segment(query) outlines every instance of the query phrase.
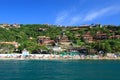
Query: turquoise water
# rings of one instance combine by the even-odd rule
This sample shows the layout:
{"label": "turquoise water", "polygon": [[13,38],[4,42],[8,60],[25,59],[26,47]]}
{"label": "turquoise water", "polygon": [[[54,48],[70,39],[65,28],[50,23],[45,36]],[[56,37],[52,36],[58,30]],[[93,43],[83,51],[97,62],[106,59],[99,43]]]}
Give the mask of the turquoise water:
{"label": "turquoise water", "polygon": [[120,80],[120,61],[118,60],[100,60],[102,61],[96,60],[75,60],[71,61],[65,60],[46,60],[0,60],[0,80]]}

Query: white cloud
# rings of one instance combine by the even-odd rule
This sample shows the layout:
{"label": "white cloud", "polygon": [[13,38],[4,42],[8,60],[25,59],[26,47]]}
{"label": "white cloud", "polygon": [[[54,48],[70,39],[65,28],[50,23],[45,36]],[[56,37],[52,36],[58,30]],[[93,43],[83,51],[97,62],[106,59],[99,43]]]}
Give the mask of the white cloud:
{"label": "white cloud", "polygon": [[65,11],[61,11],[57,16],[55,20],[55,24],[62,25],[76,25],[90,21],[94,21],[93,20],[107,16],[113,15],[120,12],[120,10],[119,6],[113,5],[115,6],[111,6],[103,8],[97,10],[91,9],[85,13],[81,12],[83,11],[79,12],[81,10],[77,9],[76,10],[76,11],[67,10]]}
{"label": "white cloud", "polygon": [[81,19],[81,17],[79,16],[75,16],[71,17],[69,24],[72,25],[76,24],[74,23],[79,23]]}
{"label": "white cloud", "polygon": [[59,24],[59,25],[63,23],[66,18],[68,17],[68,13],[67,12],[63,12],[59,14],[58,14],[56,18],[55,24]]}
{"label": "white cloud", "polygon": [[96,10],[92,12],[87,14],[84,18],[83,21],[91,21],[100,17],[104,16],[108,15],[106,16],[110,15],[115,14],[115,13],[120,11],[120,8],[117,6],[108,6],[110,7],[103,8],[99,10]]}
{"label": "white cloud", "polygon": [[79,22],[81,18],[80,15],[74,14],[74,12],[72,11],[64,11],[60,13],[59,13],[56,18],[55,23],[55,24],[62,25],[73,25]]}

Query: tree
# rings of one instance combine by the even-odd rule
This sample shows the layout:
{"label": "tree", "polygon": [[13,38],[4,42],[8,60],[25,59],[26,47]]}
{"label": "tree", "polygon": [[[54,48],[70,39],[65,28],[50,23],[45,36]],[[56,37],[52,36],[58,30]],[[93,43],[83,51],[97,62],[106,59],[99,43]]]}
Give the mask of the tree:
{"label": "tree", "polygon": [[41,46],[34,42],[30,41],[26,41],[24,42],[19,46],[19,50],[22,51],[24,49],[26,49],[31,52],[34,50],[41,49],[46,50],[48,49],[44,46]]}

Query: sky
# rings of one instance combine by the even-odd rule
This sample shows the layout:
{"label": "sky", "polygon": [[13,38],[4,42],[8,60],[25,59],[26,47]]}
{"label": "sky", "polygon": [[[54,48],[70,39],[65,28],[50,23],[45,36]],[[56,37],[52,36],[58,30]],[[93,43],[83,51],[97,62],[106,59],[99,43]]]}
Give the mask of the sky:
{"label": "sky", "polygon": [[71,25],[71,26],[75,25],[92,24],[107,24],[120,25],[120,0],[0,0],[0,23],[7,23],[11,24],[15,23],[22,24],[47,24],[60,25],[64,25],[66,26]]}

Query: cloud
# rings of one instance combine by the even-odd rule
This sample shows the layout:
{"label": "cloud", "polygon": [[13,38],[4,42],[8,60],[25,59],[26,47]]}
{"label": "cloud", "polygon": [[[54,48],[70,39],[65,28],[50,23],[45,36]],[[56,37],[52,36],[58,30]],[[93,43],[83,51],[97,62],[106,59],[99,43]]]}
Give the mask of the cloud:
{"label": "cloud", "polygon": [[82,18],[80,17],[82,16],[77,15],[79,16],[72,16],[70,19],[70,20],[69,24],[74,25],[75,23],[79,23]]}
{"label": "cloud", "polygon": [[111,15],[112,15],[120,11],[120,8],[117,6],[111,6],[97,10],[94,11],[90,13],[89,11],[88,14],[84,17],[83,21],[85,22],[86,21],[91,21],[100,17],[108,15],[106,16]]}
{"label": "cloud", "polygon": [[59,14],[58,14],[56,18],[55,24],[57,24],[61,25],[68,16],[68,13],[67,12],[63,12]]}
{"label": "cloud", "polygon": [[81,18],[80,15],[74,14],[74,12],[72,11],[62,11],[64,12],[60,12],[57,16],[55,22],[55,24],[62,25],[73,25],[79,22]]}
{"label": "cloud", "polygon": [[71,10],[62,11],[58,14],[57,15],[56,19],[55,20],[55,24],[60,25],[81,25],[79,24],[83,23],[95,20],[96,19],[97,19],[108,16],[112,15],[116,15],[115,14],[120,12],[120,10],[119,6],[113,5],[114,6],[109,6],[104,8],[96,9],[98,10],[93,9],[89,9],[89,10],[85,12],[81,10],[77,9],[75,10],[77,11],[71,11],[73,10],[69,11]]}

